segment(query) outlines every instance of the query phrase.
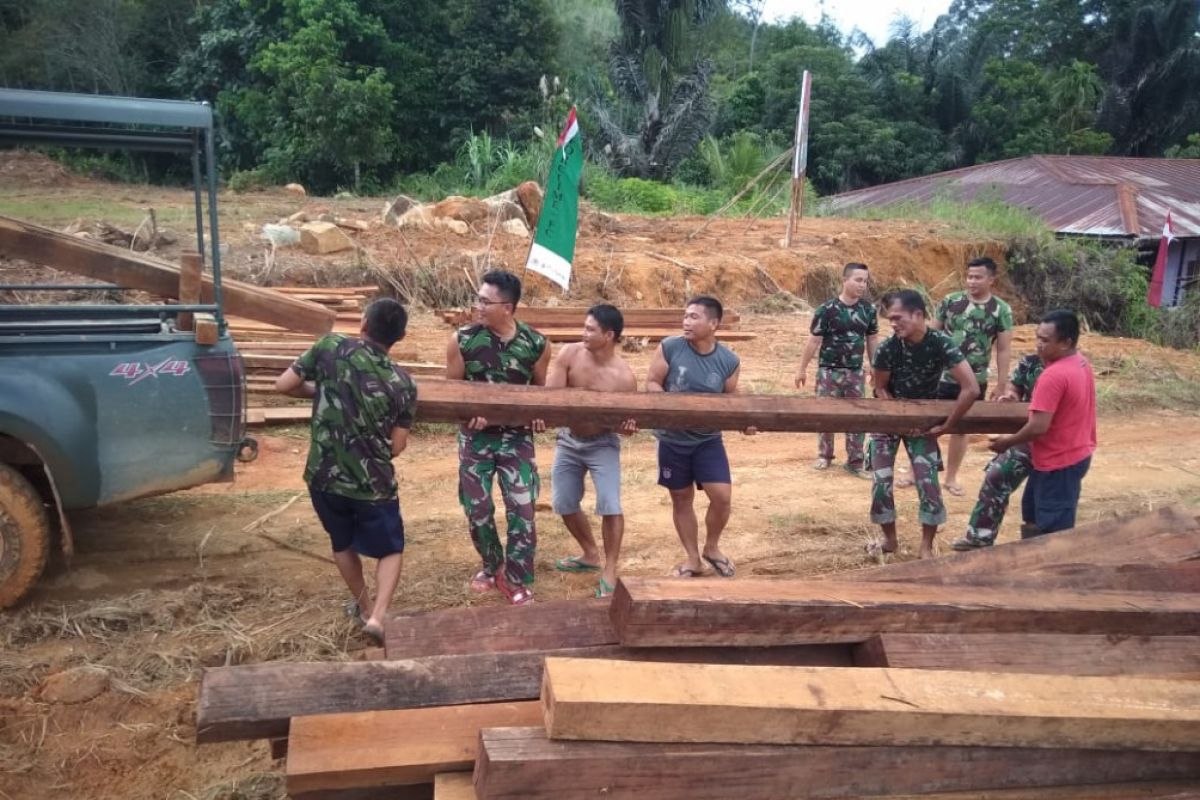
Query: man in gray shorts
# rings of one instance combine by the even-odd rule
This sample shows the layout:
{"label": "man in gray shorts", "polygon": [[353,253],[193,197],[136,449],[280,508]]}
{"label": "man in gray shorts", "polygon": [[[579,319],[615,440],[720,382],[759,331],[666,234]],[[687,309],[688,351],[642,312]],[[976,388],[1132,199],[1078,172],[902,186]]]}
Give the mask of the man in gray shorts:
{"label": "man in gray shorts", "polygon": [[[620,546],[625,528],[620,499],[620,443],[616,432],[598,424],[559,429],[551,476],[553,511],[562,515],[566,527],[582,548],[582,555],[558,559],[556,569],[576,573],[601,572],[596,597],[607,597],[615,588]],[[551,367],[546,386],[582,388],[598,391],[637,391],[637,383],[631,369],[617,353],[615,345],[623,329],[623,316],[617,308],[602,303],[588,310],[581,341],[564,347]],[[597,497],[595,512],[602,517],[603,561],[587,515],[581,509],[585,475],[591,473]],[[637,431],[636,420],[628,419],[618,431],[626,436]]]}

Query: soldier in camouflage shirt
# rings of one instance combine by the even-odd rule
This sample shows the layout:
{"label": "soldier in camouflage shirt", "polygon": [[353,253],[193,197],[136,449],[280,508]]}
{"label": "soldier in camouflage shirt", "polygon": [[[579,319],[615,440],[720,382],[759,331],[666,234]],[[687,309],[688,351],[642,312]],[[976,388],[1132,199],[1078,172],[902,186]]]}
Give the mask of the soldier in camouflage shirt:
{"label": "soldier in camouflage shirt", "polygon": [[893,553],[898,547],[893,479],[895,458],[901,441],[908,452],[920,500],[919,516],[923,534],[919,555],[923,558],[932,556],[932,546],[939,526],[947,519],[938,482],[939,453],[936,439],[961,419],[979,395],[979,390],[970,368],[959,349],[947,334],[928,328],[923,298],[913,290],[903,290],[887,297],[887,314],[895,333],[880,345],[873,362],[875,391],[883,399],[935,399],[941,372],[948,370],[961,387],[955,408],[945,422],[925,432],[902,436],[897,434],[871,434],[869,454],[874,481],[870,520],[882,527],[883,539],[869,548],[872,552]]}
{"label": "soldier in camouflage shirt", "polygon": [[[1005,379],[1008,374],[1013,324],[1012,311],[1007,303],[992,293],[997,267],[992,258],[982,257],[971,260],[966,267],[966,291],[953,293],[945,297],[939,305],[934,319],[930,325],[951,335],[971,366],[981,390],[981,397],[987,398],[989,364],[993,343],[997,350],[998,386],[994,396],[998,397],[1006,392]],[[950,436],[945,482],[946,491],[959,496],[963,490],[958,481],[958,473],[965,455],[968,440],[962,433]],[[943,373],[939,398],[952,399],[957,396],[958,386],[948,373]]]}
{"label": "soldier in camouflage shirt", "polygon": [[[844,266],[842,291],[839,296],[824,303],[814,312],[810,328],[811,335],[802,355],[795,381],[797,389],[805,386],[808,364],[819,349],[816,396],[858,399],[864,396],[865,380],[863,365],[864,349],[869,359],[873,359],[878,339],[878,321],[875,309],[864,297],[868,288],[869,273],[866,264],[851,263]],[[871,475],[864,468],[863,433],[846,433],[847,461],[845,469],[853,475],[869,479]],[[822,471],[830,466],[834,455],[834,434],[821,432],[818,443],[818,458],[813,467]]]}
{"label": "soldier in camouflage shirt", "polygon": [[[334,560],[354,599],[349,612],[363,625],[364,632],[381,643],[383,621],[401,574],[404,534],[392,459],[404,450],[416,410],[417,388],[408,374],[389,359],[389,348],[405,335],[407,311],[394,300],[382,298],[365,310],[359,339],[332,333],[322,338],[277,379],[276,390],[292,396],[312,398],[311,444],[304,476],[316,512],[331,539]],[[375,602],[369,600],[360,555],[377,558]]]}
{"label": "soldier in camouflage shirt", "polygon": [[[536,541],[534,506],[539,489],[533,434],[529,427],[492,426],[484,417],[476,417],[460,429],[458,436],[460,502],[466,514],[473,543],[482,560],[482,568],[471,580],[471,588],[479,593],[499,588],[514,606],[531,601]],[[513,317],[522,292],[519,278],[499,269],[483,276],[476,305],[480,322],[459,329],[451,336],[447,351],[447,379],[530,385],[545,385],[551,349],[544,336]],[[507,514],[507,548],[502,547],[494,517],[493,482],[497,473]]]}
{"label": "soldier in camouflage shirt", "polygon": [[[985,477],[980,489],[977,501],[970,517],[966,534],[950,545],[955,550],[969,550],[994,544],[1004,518],[1010,497],[1023,483],[1032,469],[1032,459],[1029,444],[1019,444],[994,457],[985,468]],[[1013,372],[1007,390],[998,400],[1029,402],[1034,386],[1045,366],[1037,354],[1029,354],[1022,358]]]}

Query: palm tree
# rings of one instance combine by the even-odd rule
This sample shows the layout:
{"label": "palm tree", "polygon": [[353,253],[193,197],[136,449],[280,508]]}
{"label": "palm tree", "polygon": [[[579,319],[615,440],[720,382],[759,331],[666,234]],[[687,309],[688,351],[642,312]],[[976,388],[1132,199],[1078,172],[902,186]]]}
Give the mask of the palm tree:
{"label": "palm tree", "polygon": [[692,152],[714,121],[716,109],[709,92],[709,79],[714,67],[710,60],[698,56],[693,45],[693,31],[726,7],[725,0],[616,0],[621,35],[609,48],[609,71],[617,95],[616,102],[593,101],[592,106],[610,162],[621,175],[660,179],[668,178],[675,167]]}

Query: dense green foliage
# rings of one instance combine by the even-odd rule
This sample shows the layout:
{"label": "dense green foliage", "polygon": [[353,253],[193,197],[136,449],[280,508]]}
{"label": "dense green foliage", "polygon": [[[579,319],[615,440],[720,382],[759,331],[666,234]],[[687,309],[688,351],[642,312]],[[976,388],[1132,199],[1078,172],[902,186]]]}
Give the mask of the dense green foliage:
{"label": "dense green foliage", "polygon": [[[1200,11],[1195,0],[956,0],[927,32],[900,17],[886,43],[843,34],[829,23],[763,22],[761,0],[207,0],[31,0],[0,6],[0,85],[211,100],[220,112],[224,174],[247,173],[241,182],[299,180],[318,192],[411,185],[475,191],[518,175],[534,177],[569,105],[578,104],[590,158],[616,175],[663,180],[730,193],[790,144],[801,70],[814,73],[809,175],[818,191],[828,193],[990,160],[1036,153],[1098,153],[1196,158],[1200,148]],[[163,173],[162,159],[142,162],[131,174]],[[486,135],[487,152],[462,153]]]}

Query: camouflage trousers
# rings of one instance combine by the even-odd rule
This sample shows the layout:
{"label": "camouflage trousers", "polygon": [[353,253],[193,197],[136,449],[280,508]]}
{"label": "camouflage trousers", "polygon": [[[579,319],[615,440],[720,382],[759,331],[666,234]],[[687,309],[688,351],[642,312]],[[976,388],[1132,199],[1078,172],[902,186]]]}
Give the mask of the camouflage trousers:
{"label": "camouflage trousers", "polygon": [[869,457],[874,481],[870,516],[873,523],[880,524],[893,523],[896,518],[894,491],[894,463],[902,440],[912,465],[913,478],[919,497],[919,521],[924,525],[942,525],[946,520],[946,511],[943,503],[938,477],[940,457],[936,436],[903,436],[895,434],[870,434]]}
{"label": "camouflage trousers", "polygon": [[1032,469],[1031,454],[1027,445],[1018,445],[994,457],[985,468],[985,476],[975,505],[969,520],[966,535],[968,540],[982,544],[994,543],[1002,523],[1011,496],[1027,478]]}
{"label": "camouflage trousers", "polygon": [[[503,567],[506,581],[512,586],[533,584],[536,535],[534,504],[540,491],[533,437],[529,431],[518,429],[497,429],[473,432],[460,430],[458,437],[460,502],[466,514],[473,543],[482,560],[484,572],[495,576]],[[492,496],[493,482],[497,474],[507,515],[507,546],[502,548],[494,516],[495,506]]]}
{"label": "camouflage trousers", "polygon": [[[818,397],[829,397],[858,399],[864,397],[865,377],[861,370],[822,367],[818,369],[816,383],[816,393]],[[864,467],[864,434],[860,433],[845,433],[847,456],[847,463],[850,468],[858,470]],[[834,433],[820,433],[819,437],[818,450],[819,458],[832,461],[834,456]]]}

